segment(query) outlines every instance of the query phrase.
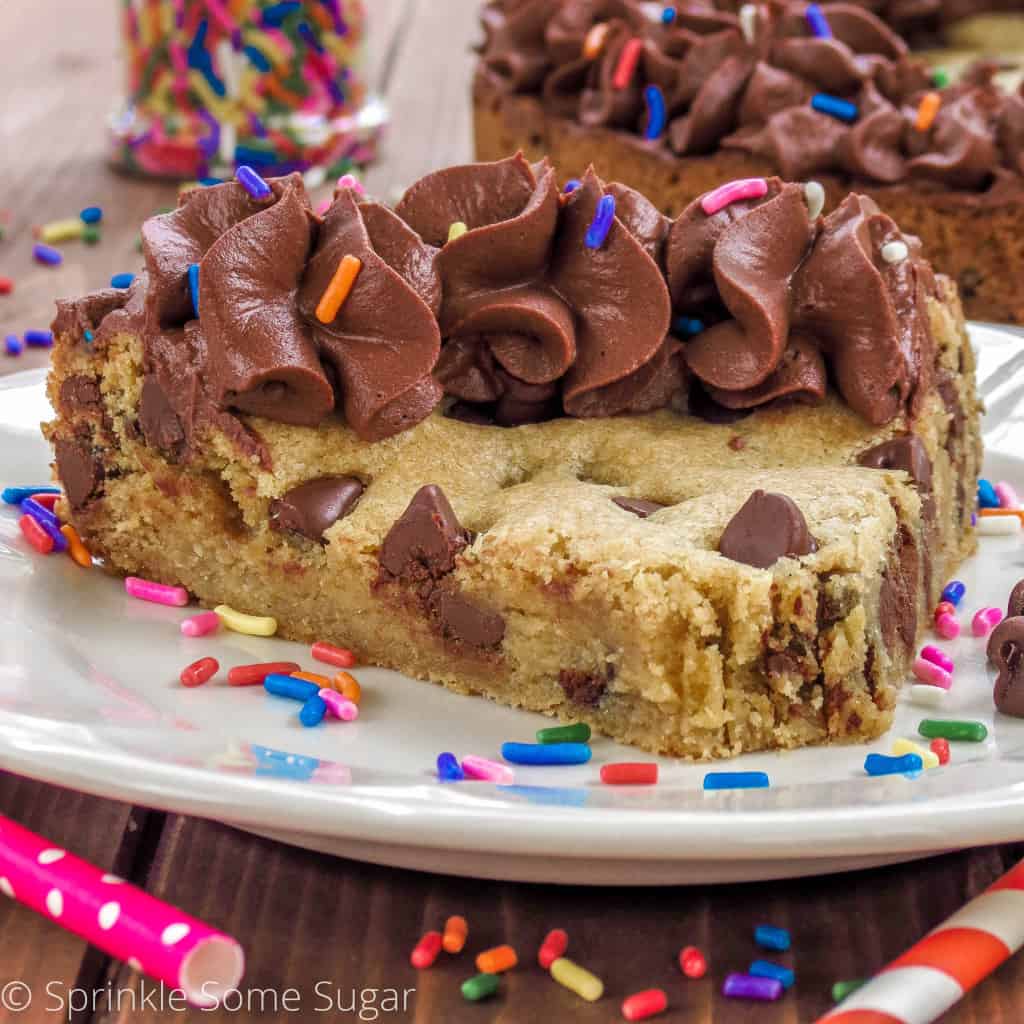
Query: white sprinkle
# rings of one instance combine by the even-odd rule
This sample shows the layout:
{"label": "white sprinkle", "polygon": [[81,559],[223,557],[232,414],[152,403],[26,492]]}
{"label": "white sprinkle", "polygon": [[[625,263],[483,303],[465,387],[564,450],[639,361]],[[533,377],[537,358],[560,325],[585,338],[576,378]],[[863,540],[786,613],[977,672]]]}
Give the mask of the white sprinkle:
{"label": "white sprinkle", "polygon": [[741,6],[738,13],[740,25],[744,38],[748,45],[753,45],[756,39],[757,17],[757,8],[755,4],[751,3],[746,3]]}
{"label": "white sprinkle", "polygon": [[100,928],[105,931],[110,930],[116,923],[120,917],[121,909],[120,905],[116,902],[108,902],[101,907],[98,913],[98,923]]}
{"label": "white sprinkle", "polygon": [[51,889],[47,894],[45,901],[46,908],[53,918],[60,918],[63,912],[63,897],[61,892],[57,889]]}
{"label": "white sprinkle", "polygon": [[946,691],[939,687],[925,684],[913,684],[910,690],[911,701],[915,704],[933,707],[941,707],[945,703]]}
{"label": "white sprinkle", "polygon": [[130,957],[126,962],[128,967],[134,970],[142,972],[142,966],[140,962],[134,957]]}
{"label": "white sprinkle", "polygon": [[189,934],[190,930],[188,925],[182,923],[178,923],[167,926],[164,930],[161,936],[161,941],[164,946],[172,946],[183,939]]}
{"label": "white sprinkle", "polygon": [[103,874],[101,877],[101,882],[110,885],[119,885],[124,884],[124,880],[118,876],[111,874]]}
{"label": "white sprinkle", "polygon": [[1015,515],[1008,515],[1004,516],[979,516],[976,526],[976,530],[979,535],[1007,535],[1019,533],[1022,527],[1020,516]]}
{"label": "white sprinkle", "polygon": [[233,123],[225,121],[220,124],[220,133],[218,151],[219,158],[226,165],[233,165],[237,143],[237,129]]}
{"label": "white sprinkle", "polygon": [[662,19],[662,15],[666,4],[657,2],[643,2],[641,6],[642,11],[649,20],[653,22],[660,23]]}
{"label": "white sprinkle", "polygon": [[811,222],[816,221],[823,211],[826,197],[825,191],[822,185],[816,181],[809,181],[804,186],[804,197],[808,210],[808,215]]}
{"label": "white sprinkle", "polygon": [[37,857],[38,863],[45,866],[55,863],[63,859],[66,855],[66,851],[55,848],[50,848],[42,851]]}
{"label": "white sprinkle", "polygon": [[326,179],[326,168],[322,165],[318,165],[306,171],[303,176],[304,185],[310,189],[315,189],[323,185]]}
{"label": "white sprinkle", "polygon": [[881,249],[881,254],[884,261],[891,264],[901,262],[907,258],[909,254],[908,246],[902,241],[896,240],[884,244]]}
{"label": "white sprinkle", "polygon": [[2,893],[9,898],[13,899],[16,896],[12,885],[8,878],[4,876],[0,876],[0,893]]}

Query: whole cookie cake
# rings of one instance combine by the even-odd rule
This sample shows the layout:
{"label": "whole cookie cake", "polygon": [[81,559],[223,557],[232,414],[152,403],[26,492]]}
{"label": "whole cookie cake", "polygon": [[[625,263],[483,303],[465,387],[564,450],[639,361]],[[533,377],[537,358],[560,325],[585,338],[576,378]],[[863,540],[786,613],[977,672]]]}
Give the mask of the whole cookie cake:
{"label": "whole cookie cake", "polygon": [[916,240],[861,194],[822,217],[820,190],[772,178],[730,183],[698,198],[670,221],[641,193],[587,174],[560,184],[551,165],[516,158],[437,171],[413,185],[393,210],[343,188],[323,218],[313,214],[298,175],[265,182],[249,169],[238,182],[197,189],[143,227],[145,269],[128,288],[59,303],[49,392],[57,416],[48,426],[66,515],[110,571],[183,586],[203,603],[275,618],[284,637],[344,643],[365,662],[576,722],[653,751],[696,758],[876,737],[887,728],[918,632],[943,583],[974,544],[970,521],[981,449],[972,356],[954,283],[933,273]]}
{"label": "whole cookie cake", "polygon": [[[662,211],[675,217],[696,197],[726,180],[777,174],[792,180],[814,178],[824,186],[830,211],[852,190],[872,198],[905,229],[919,236],[935,268],[956,280],[969,317],[1024,324],[1024,156],[1024,94],[996,85],[999,61],[979,62],[951,85],[910,54],[905,39],[865,7],[850,3],[792,3],[666,6],[630,0],[494,0],[483,7],[484,39],[473,91],[477,158],[488,161],[520,149],[533,159],[546,154],[563,175],[577,174],[592,164],[600,175],[637,187]],[[890,4],[879,7],[899,29],[908,24],[899,12],[933,6]]]}

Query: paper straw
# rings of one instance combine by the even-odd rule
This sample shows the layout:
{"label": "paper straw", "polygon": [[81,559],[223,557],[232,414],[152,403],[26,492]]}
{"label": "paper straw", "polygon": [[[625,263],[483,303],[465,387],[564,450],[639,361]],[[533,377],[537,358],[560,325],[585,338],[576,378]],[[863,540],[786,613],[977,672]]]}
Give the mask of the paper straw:
{"label": "paper straw", "polygon": [[189,1001],[200,1007],[212,1008],[240,982],[244,969],[244,952],[236,941],[112,875],[106,874],[0,814],[0,892],[80,936],[113,957],[184,993]]}
{"label": "paper straw", "polygon": [[818,1024],[931,1024],[955,1004],[960,998],[1024,945],[1024,860],[893,962],[829,1013],[819,1019]]}

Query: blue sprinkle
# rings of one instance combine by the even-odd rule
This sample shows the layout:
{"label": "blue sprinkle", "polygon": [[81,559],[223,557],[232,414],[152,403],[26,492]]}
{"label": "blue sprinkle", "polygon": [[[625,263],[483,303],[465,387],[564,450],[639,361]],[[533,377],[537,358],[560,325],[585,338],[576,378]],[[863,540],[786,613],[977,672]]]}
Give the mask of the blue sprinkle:
{"label": "blue sprinkle", "polygon": [[267,150],[253,148],[239,145],[236,148],[235,154],[236,162],[245,165],[272,166],[277,162],[278,158],[276,154]]}
{"label": "blue sprinkle", "polygon": [[871,753],[865,758],[864,769],[868,775],[878,776],[922,771],[923,766],[922,758],[918,754],[910,753],[897,757],[875,753]]}
{"label": "blue sprinkle", "polygon": [[824,39],[831,38],[833,34],[824,13],[819,5],[815,3],[810,3],[806,9],[805,16],[809,26],[812,32],[815,37]]}
{"label": "blue sprinkle", "polygon": [[299,780],[309,780],[322,762],[314,758],[260,746],[256,744],[250,744],[248,748],[257,761],[255,775],[268,775]]}
{"label": "blue sprinkle", "polygon": [[212,66],[201,69],[201,72],[206,79],[214,93],[221,98],[226,97],[226,86],[224,82],[214,74]]}
{"label": "blue sprinkle", "polygon": [[36,261],[45,265],[54,266],[60,265],[63,261],[63,257],[60,251],[53,247],[42,243],[35,243],[32,251],[33,257]]}
{"label": "blue sprinkle", "polygon": [[81,220],[87,224],[93,224],[98,223],[102,220],[103,212],[101,208],[93,205],[82,210],[79,215]]}
{"label": "blue sprinkle", "polygon": [[661,17],[662,24],[668,25],[672,24],[676,19],[677,13],[674,7],[666,7],[662,10]]}
{"label": "blue sprinkle", "polygon": [[999,501],[992,483],[984,478],[978,480],[977,501],[980,508],[999,508]]}
{"label": "blue sprinkle", "polygon": [[971,526],[976,528],[978,518],[976,513],[972,512],[971,517]]}
{"label": "blue sprinkle", "polygon": [[263,53],[254,46],[248,45],[242,49],[252,65],[259,71],[263,73],[269,72],[272,67],[271,63]]}
{"label": "blue sprinkle", "polygon": [[25,344],[31,347],[50,348],[53,344],[53,336],[52,332],[47,330],[32,329],[24,332],[24,340]]}
{"label": "blue sprinkle", "polygon": [[615,214],[615,201],[614,196],[606,194],[599,200],[593,220],[587,230],[585,237],[585,245],[592,249],[599,249],[604,244],[613,222]]}
{"label": "blue sprinkle", "polygon": [[461,781],[465,778],[464,773],[458,760],[455,755],[449,752],[442,752],[437,759],[437,772],[439,780],[443,782],[456,781]]}
{"label": "blue sprinkle", "polygon": [[260,200],[264,199],[271,195],[270,185],[250,166],[243,164],[236,169],[236,179],[245,189],[253,199]]}
{"label": "blue sprinkle", "polygon": [[775,926],[762,924],[755,927],[754,938],[755,942],[759,947],[776,951],[788,951],[791,946],[791,936],[787,929]]}
{"label": "blue sprinkle", "polygon": [[657,139],[663,132],[666,124],[666,107],[664,95],[661,89],[656,85],[651,84],[644,88],[644,95],[647,106],[648,116],[645,131],[645,138],[649,140]]}
{"label": "blue sprinkle", "polygon": [[205,187],[210,187],[224,183],[225,179],[213,176],[208,176],[199,179],[199,184]]}
{"label": "blue sprinkle", "polygon": [[5,350],[7,355],[12,356],[19,356],[23,351],[23,344],[20,338],[15,334],[8,334],[5,338]]}
{"label": "blue sprinkle", "polygon": [[678,334],[686,336],[694,336],[700,333],[704,330],[704,324],[702,320],[696,318],[678,317],[673,322],[673,329]]}
{"label": "blue sprinkle", "polygon": [[712,771],[707,773],[704,778],[703,785],[704,790],[750,789],[761,788],[767,788],[771,785],[767,773],[757,771],[735,772]]}
{"label": "blue sprinkle", "polygon": [[205,48],[205,42],[209,27],[208,20],[204,18],[200,22],[197,28],[196,33],[187,50],[187,62],[190,67],[201,70],[211,67],[211,59]]}
{"label": "blue sprinkle", "polygon": [[507,742],[502,745],[501,752],[503,758],[513,764],[534,765],[570,765],[587,763],[591,758],[592,754],[590,746],[584,743],[568,743],[538,744]]}
{"label": "blue sprinkle", "polygon": [[0,494],[0,498],[6,505],[20,505],[25,499],[30,497],[34,494],[62,494],[60,488],[44,485],[42,486],[14,486],[5,488]]}
{"label": "blue sprinkle", "polygon": [[94,339],[94,333],[90,330],[86,329],[84,332],[84,339],[85,343],[90,344]]}
{"label": "blue sprinkle", "polygon": [[752,962],[748,971],[750,976],[769,978],[776,980],[786,989],[791,988],[795,981],[795,974],[793,970],[771,962],[762,960]]}
{"label": "blue sprinkle", "polygon": [[195,318],[199,318],[199,301],[200,297],[199,272],[199,264],[194,263],[189,266],[187,274],[189,290],[192,304],[193,314]]}
{"label": "blue sprinkle", "polygon": [[304,21],[297,26],[297,32],[303,39],[311,49],[318,53],[322,54],[326,51],[308,23]]}
{"label": "blue sprinkle", "polygon": [[273,695],[303,702],[307,702],[319,693],[319,687],[313,682],[281,674],[268,674],[263,682],[266,692]]}
{"label": "blue sprinkle", "polygon": [[953,580],[945,586],[941,594],[940,601],[947,601],[955,606],[959,605],[966,591],[966,587],[964,583],[958,580]]}
{"label": "blue sprinkle", "polygon": [[134,279],[134,274],[125,272],[113,275],[110,281],[110,287],[118,289],[126,289],[130,287]]}
{"label": "blue sprinkle", "polygon": [[51,519],[45,519],[25,509],[27,501],[22,503],[22,509],[35,520],[40,527],[53,541],[52,553],[64,553],[68,547],[67,540],[61,532],[59,520],[55,517]]}
{"label": "blue sprinkle", "polygon": [[323,720],[326,714],[327,709],[327,705],[323,698],[317,692],[304,703],[299,715],[299,719],[303,726],[310,728],[319,725]]}
{"label": "blue sprinkle", "polygon": [[855,104],[829,94],[817,93],[811,98],[811,107],[817,111],[849,123],[855,121],[858,115],[858,109]]}
{"label": "blue sprinkle", "polygon": [[285,18],[299,10],[303,4],[297,0],[286,0],[272,5],[264,9],[262,13],[262,21],[265,26],[269,26],[276,27],[281,25]]}
{"label": "blue sprinkle", "polygon": [[563,194],[570,194],[581,186],[581,181],[578,179],[569,179],[566,183],[563,189]]}
{"label": "blue sprinkle", "polygon": [[587,790],[582,788],[512,785],[504,785],[496,787],[504,793],[523,798],[532,804],[544,806],[585,806],[588,797]]}
{"label": "blue sprinkle", "polygon": [[58,517],[52,512],[31,497],[27,497],[21,502],[20,507],[21,511],[35,519],[41,524],[48,524],[59,532],[61,523]]}

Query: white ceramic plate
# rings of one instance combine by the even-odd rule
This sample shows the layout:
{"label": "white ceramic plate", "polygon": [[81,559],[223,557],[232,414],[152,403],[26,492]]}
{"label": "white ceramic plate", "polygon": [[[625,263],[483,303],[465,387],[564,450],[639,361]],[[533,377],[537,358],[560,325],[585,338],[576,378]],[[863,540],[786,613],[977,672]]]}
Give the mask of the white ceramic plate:
{"label": "white ceramic plate", "polygon": [[[725,768],[766,770],[773,784],[769,790],[703,793],[705,766],[662,760],[660,785],[649,788],[603,788],[597,780],[600,762],[637,758],[637,752],[597,738],[589,766],[519,769],[513,788],[480,783],[438,784],[432,772],[439,750],[495,756],[504,739],[532,740],[535,729],[550,721],[376,669],[359,671],[365,695],[360,721],[302,729],[294,705],[252,690],[212,684],[189,691],[175,681],[183,665],[209,654],[225,665],[283,659],[315,666],[301,645],[226,634],[203,640],[182,638],[177,623],[190,612],[131,601],[116,578],[78,568],[68,557],[39,557],[21,539],[14,508],[2,507],[0,519],[0,767],[101,795],[226,821],[294,844],[388,864],[478,876],[553,882],[651,884],[746,880],[826,872],[913,858],[957,847],[1024,839],[1024,721],[994,715],[984,643],[968,635],[949,646],[958,666],[947,714],[984,721],[991,731],[985,744],[956,744],[951,766],[916,777],[867,778],[861,769],[867,749],[887,752],[894,736],[913,736],[924,710],[903,702],[891,734],[873,745],[745,756]],[[988,403],[986,474],[1024,484],[1024,336],[979,325],[972,331],[981,359],[979,382]],[[39,372],[0,380],[0,486],[46,483],[50,456],[37,427],[49,414]],[[1004,604],[1010,587],[1024,574],[1019,538],[982,538],[980,553],[959,573],[968,586],[964,609]]]}

